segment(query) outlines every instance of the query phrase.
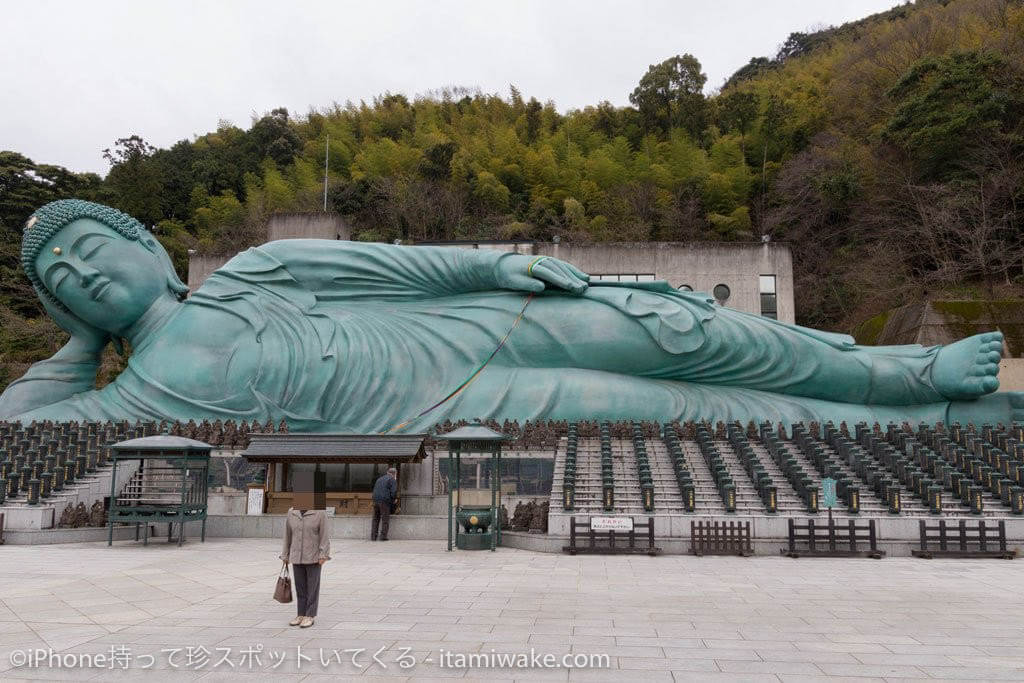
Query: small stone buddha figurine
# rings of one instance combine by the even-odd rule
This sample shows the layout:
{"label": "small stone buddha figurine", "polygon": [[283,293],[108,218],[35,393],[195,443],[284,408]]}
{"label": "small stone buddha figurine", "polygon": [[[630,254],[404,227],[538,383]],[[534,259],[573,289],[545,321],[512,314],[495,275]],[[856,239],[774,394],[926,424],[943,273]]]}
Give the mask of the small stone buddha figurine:
{"label": "small stone buddha figurine", "polygon": [[[1024,398],[1018,393],[995,393],[1003,335],[990,331],[943,347],[855,345],[851,337],[790,325],[716,305],[708,295],[673,290],[667,283],[589,283],[587,275],[564,261],[497,251],[301,239],[272,242],[243,251],[210,276],[190,298],[158,241],[137,220],[112,208],[79,200],[60,200],[40,208],[24,226],[22,267],[48,312],[72,338],[53,357],[35,364],[0,396],[0,418],[25,420],[286,420],[294,431],[423,431],[441,420],[468,417],[504,419],[579,419],[837,421],[1009,422],[1024,417]],[[110,384],[96,391],[94,381],[101,351],[110,341],[131,346],[127,368]]]}

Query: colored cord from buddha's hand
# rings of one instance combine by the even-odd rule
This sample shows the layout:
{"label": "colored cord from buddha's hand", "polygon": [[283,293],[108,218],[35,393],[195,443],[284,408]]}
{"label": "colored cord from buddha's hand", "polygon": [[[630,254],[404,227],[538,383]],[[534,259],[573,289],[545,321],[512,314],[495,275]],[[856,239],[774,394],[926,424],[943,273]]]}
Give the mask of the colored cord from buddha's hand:
{"label": "colored cord from buddha's hand", "polygon": [[380,432],[384,434],[399,431],[414,421],[426,415],[456,396],[471,384],[477,378],[503,347],[524,316],[527,308],[534,297],[534,293],[529,293],[519,313],[506,333],[496,347],[482,364],[464,381],[451,392],[439,401],[412,418]]}
{"label": "colored cord from buddha's hand", "polygon": [[528,267],[527,271],[528,275],[532,277],[532,271],[535,266],[542,261],[549,258],[548,256],[539,256],[532,261]]}

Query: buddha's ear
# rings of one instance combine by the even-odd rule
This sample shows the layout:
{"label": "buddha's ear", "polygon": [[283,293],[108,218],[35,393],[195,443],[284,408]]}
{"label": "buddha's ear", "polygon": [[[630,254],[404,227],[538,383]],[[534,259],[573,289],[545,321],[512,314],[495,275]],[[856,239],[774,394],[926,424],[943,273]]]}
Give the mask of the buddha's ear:
{"label": "buddha's ear", "polygon": [[157,257],[164,269],[167,277],[167,285],[169,290],[179,299],[183,299],[190,289],[181,281],[176,272],[172,262],[169,256],[164,248],[152,233],[143,227],[139,229],[140,237],[140,241],[145,248]]}

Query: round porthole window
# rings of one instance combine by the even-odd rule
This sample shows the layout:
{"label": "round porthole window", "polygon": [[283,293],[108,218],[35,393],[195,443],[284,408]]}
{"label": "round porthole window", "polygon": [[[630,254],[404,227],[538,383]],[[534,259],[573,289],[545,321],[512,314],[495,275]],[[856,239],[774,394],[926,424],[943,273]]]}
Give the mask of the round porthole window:
{"label": "round porthole window", "polygon": [[681,284],[678,288],[678,290],[691,292],[694,290],[693,289],[690,285],[686,284]]}
{"label": "round porthole window", "polygon": [[724,284],[718,284],[713,289],[713,294],[715,298],[719,303],[723,303],[729,299],[731,292],[730,288]]}

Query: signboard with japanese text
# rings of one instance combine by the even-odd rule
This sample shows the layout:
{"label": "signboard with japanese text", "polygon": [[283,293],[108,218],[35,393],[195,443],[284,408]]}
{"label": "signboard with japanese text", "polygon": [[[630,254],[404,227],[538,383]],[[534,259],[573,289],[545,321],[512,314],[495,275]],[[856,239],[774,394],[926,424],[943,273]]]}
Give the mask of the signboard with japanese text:
{"label": "signboard with japanese text", "polygon": [[628,532],[633,530],[633,519],[629,517],[593,516],[590,519],[591,529],[595,531],[621,531]]}

